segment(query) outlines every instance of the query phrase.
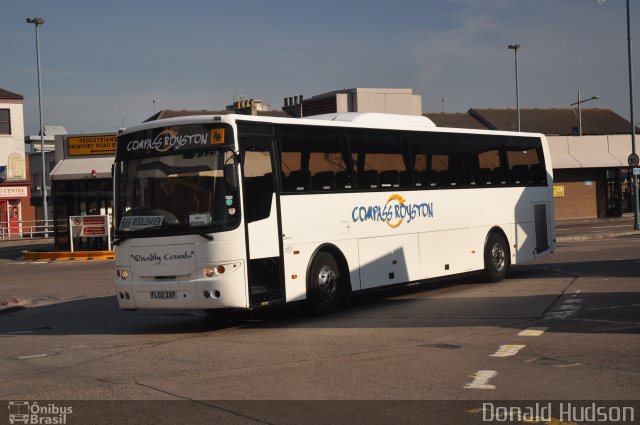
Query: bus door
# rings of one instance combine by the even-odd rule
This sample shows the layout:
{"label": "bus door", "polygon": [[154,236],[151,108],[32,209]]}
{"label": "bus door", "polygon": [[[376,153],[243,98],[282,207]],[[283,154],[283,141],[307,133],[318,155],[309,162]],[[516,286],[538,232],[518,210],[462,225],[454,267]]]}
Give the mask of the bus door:
{"label": "bus door", "polygon": [[255,127],[249,124],[243,125],[238,124],[243,184],[243,210],[247,238],[249,301],[252,307],[285,300],[285,293],[282,275],[282,247],[280,235],[279,202],[276,192],[275,175],[276,166],[273,145],[274,141],[272,126],[270,134],[247,134],[247,127]]}

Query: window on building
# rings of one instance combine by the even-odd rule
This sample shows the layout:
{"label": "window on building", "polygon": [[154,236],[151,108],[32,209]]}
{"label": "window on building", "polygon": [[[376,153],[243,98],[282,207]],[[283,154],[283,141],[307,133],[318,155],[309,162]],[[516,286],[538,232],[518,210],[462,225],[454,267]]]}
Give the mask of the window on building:
{"label": "window on building", "polygon": [[11,134],[11,129],[10,110],[8,109],[0,109],[0,134]]}

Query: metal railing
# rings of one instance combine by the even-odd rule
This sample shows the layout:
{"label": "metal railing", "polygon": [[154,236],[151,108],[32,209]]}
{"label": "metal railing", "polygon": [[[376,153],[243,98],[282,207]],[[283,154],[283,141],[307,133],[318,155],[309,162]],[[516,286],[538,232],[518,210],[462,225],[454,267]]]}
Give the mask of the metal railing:
{"label": "metal railing", "polygon": [[53,232],[54,228],[53,223],[54,220],[21,220],[12,222],[0,221],[0,240],[11,239],[29,239],[53,237]]}

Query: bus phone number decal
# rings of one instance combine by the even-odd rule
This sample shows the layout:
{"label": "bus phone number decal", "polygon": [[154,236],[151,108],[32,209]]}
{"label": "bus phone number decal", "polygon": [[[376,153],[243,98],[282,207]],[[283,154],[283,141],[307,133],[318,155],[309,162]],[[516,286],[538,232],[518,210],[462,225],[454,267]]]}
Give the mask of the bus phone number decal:
{"label": "bus phone number decal", "polygon": [[120,230],[132,231],[161,226],[164,219],[164,217],[160,216],[129,216],[127,217],[123,217],[119,227]]}
{"label": "bus phone number decal", "polygon": [[409,204],[400,194],[394,194],[389,197],[386,203],[382,206],[377,205],[371,206],[355,206],[352,211],[352,218],[353,222],[365,222],[369,221],[386,223],[389,227],[394,228],[398,227],[404,222],[409,223],[415,220],[423,218],[433,218],[434,214],[433,202],[427,203]]}

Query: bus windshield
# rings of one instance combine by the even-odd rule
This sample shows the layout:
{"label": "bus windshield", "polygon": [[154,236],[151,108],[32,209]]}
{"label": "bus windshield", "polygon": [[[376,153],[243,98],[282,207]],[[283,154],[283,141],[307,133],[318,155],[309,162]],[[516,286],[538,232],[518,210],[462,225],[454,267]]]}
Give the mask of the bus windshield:
{"label": "bus windshield", "polygon": [[214,149],[204,151],[179,153],[161,156],[140,158],[117,161],[115,165],[116,235],[121,237],[129,235],[144,236],[157,236],[171,234],[205,233],[209,232],[229,230],[237,227],[240,220],[239,202],[237,192],[237,174],[235,170],[235,156],[230,149]]}

